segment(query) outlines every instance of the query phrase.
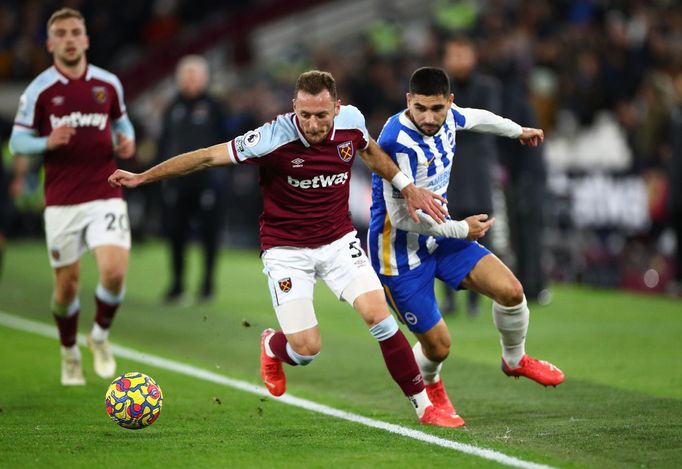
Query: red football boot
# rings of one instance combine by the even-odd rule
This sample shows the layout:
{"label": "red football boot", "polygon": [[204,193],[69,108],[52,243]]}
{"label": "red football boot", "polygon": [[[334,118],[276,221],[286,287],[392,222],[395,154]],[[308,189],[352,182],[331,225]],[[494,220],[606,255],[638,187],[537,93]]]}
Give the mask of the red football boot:
{"label": "red football boot", "polygon": [[421,424],[450,428],[456,428],[464,426],[465,424],[464,420],[459,415],[452,415],[444,411],[433,405],[431,405],[425,409],[425,411],[421,418],[419,419]]}
{"label": "red football boot", "polygon": [[453,416],[457,415],[456,411],[448,396],[441,379],[437,383],[429,384],[425,384],[425,388],[428,396],[433,405]]}
{"label": "red football boot", "polygon": [[508,376],[513,376],[517,378],[523,376],[545,386],[556,386],[562,383],[565,377],[563,372],[558,368],[549,362],[533,358],[525,354],[519,363],[518,367],[513,369],[508,366],[504,359],[502,359],[501,366],[503,372]]}
{"label": "red football boot", "polygon": [[272,358],[266,353],[265,346],[265,340],[276,332],[273,329],[269,328],[263,331],[261,335],[261,351],[260,355],[261,375],[265,386],[272,395],[277,397],[282,395],[286,390],[286,377],[283,370],[282,361],[276,358]]}

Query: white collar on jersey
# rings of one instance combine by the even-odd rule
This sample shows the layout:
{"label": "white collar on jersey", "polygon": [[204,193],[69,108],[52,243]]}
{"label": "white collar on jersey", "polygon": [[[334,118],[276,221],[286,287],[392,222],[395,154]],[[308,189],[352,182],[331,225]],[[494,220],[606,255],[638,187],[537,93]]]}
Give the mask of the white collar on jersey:
{"label": "white collar on jersey", "polygon": [[297,116],[295,113],[291,113],[292,117],[292,121],[293,123],[300,140],[301,140],[305,147],[310,147],[309,143],[305,138],[300,128]]}

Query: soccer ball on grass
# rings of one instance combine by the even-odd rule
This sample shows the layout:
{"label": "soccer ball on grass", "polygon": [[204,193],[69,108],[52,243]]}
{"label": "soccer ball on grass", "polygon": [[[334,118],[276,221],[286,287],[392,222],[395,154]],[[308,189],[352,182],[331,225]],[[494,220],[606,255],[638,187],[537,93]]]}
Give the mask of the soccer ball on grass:
{"label": "soccer ball on grass", "polygon": [[128,372],[115,379],[108,388],[105,398],[105,406],[107,413],[115,423],[125,428],[134,430],[144,428],[152,424],[158,417],[162,408],[163,396],[161,389],[151,377],[139,372]]}

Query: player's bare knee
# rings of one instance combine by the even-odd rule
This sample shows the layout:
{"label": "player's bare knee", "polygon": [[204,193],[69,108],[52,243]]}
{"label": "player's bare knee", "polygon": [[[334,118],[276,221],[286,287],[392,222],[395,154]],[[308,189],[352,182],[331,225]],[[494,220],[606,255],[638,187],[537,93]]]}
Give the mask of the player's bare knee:
{"label": "player's bare knee", "polygon": [[451,343],[449,337],[445,338],[439,338],[438,340],[432,341],[426,343],[422,342],[422,350],[425,356],[430,360],[436,362],[441,362],[447,359],[449,355]]}
{"label": "player's bare knee", "polygon": [[104,269],[101,275],[101,282],[106,289],[113,292],[117,292],[121,290],[125,281],[125,269],[115,267]]}
{"label": "player's bare knee", "polygon": [[358,301],[355,302],[354,307],[358,312],[366,323],[370,328],[378,324],[383,321],[391,315],[389,311],[388,306],[382,296],[378,300],[364,303],[358,307]]}
{"label": "player's bare knee", "polygon": [[366,323],[370,328],[374,326],[389,317],[390,313],[385,298],[381,290],[374,290],[362,294],[357,297],[352,304],[354,308],[361,316]]}
{"label": "player's bare knee", "polygon": [[385,320],[387,318],[391,316],[391,315],[387,307],[382,309],[381,308],[377,311],[373,311],[371,315],[362,316],[369,328],[371,328]]}
{"label": "player's bare knee", "polygon": [[507,282],[503,290],[501,291],[496,300],[498,303],[504,306],[509,307],[518,305],[523,302],[524,298],[524,293],[523,288],[520,282],[515,278],[514,278]]}
{"label": "player's bare knee", "polygon": [[437,347],[430,349],[428,353],[424,351],[424,355],[430,360],[439,363],[445,361],[449,355],[449,347],[445,347],[441,345],[437,346]]}

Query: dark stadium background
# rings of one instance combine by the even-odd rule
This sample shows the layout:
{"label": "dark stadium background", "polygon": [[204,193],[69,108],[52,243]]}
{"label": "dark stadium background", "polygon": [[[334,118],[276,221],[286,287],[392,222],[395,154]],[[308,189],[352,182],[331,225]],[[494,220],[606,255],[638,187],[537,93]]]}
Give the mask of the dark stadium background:
{"label": "dark stadium background", "polygon": [[[206,55],[212,66],[212,91],[224,102],[234,136],[290,108],[292,82],[301,71],[314,67],[331,71],[337,79],[342,100],[362,109],[371,132],[376,138],[386,117],[402,109],[407,80],[414,67],[440,64],[439,45],[450,35],[466,33],[475,40],[480,56],[480,69],[498,78],[507,90],[531,101],[546,135],[547,193],[541,218],[545,221],[542,256],[546,276],[553,280],[680,295],[681,266],[675,261],[682,216],[682,5],[672,0],[608,1],[434,1],[430,0],[304,1],[133,0],[71,1],[4,0],[0,7],[0,114],[5,169],[3,191],[12,178],[12,163],[6,143],[21,89],[51,63],[45,48],[45,23],[51,12],[62,6],[76,7],[84,13],[91,42],[88,61],[117,73],[124,85],[129,112],[138,133],[138,156],[125,167],[143,169],[154,163],[160,113],[172,94],[172,72],[179,58],[191,52]],[[227,221],[223,239],[226,246],[256,246],[260,202],[254,168],[231,168],[227,176]],[[8,237],[42,236],[40,175],[37,170],[30,181],[9,199]],[[158,236],[161,228],[158,186],[128,194],[136,243]],[[498,224],[495,236],[498,253],[514,267],[516,261],[505,231],[504,195],[509,183],[508,168],[500,164],[496,173]],[[359,228],[367,223],[369,201],[367,172],[358,166],[354,178],[352,209]]]}

